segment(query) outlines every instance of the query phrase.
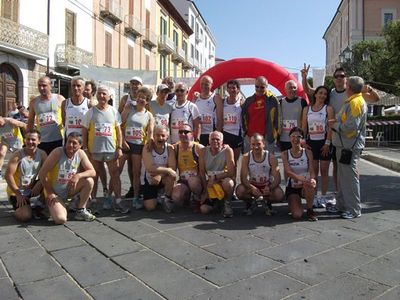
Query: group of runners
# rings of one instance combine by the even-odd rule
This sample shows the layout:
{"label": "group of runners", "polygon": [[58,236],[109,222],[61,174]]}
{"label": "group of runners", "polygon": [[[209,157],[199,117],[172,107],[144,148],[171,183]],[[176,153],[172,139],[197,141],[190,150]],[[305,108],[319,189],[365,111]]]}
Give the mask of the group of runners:
{"label": "group of runners", "polygon": [[[362,91],[350,84],[346,86],[346,74],[342,68],[334,72],[335,88],[329,91],[324,85],[313,90],[307,83],[307,66],[302,71],[304,89],[310,96],[310,102],[298,96],[296,81],[288,80],[285,85],[287,96],[279,101],[268,89],[268,80],[262,76],[255,78],[255,94],[245,99],[242,95],[239,82],[233,79],[227,82],[227,95],[223,97],[213,91],[213,79],[208,75],[201,77],[200,90],[191,100],[187,99],[188,87],[184,82],[175,83],[171,77],[167,77],[156,88],[155,98],[151,89],[144,86],[141,78],[136,76],[131,79],[129,93],[120,99],[118,109],[110,105],[110,89],[75,76],[71,81],[71,98],[67,99],[51,92],[51,80],[45,76],[38,80],[39,95],[30,102],[27,124],[12,118],[0,118],[1,152],[13,151],[4,176],[8,186],[7,191],[17,219],[25,222],[33,218],[47,218],[44,209],[48,209],[49,214],[57,225],[67,222],[68,209],[75,210],[75,219],[92,221],[100,209],[112,209],[124,214],[133,209],[155,210],[159,205],[169,214],[178,207],[187,205],[196,212],[207,214],[220,210],[225,217],[233,217],[232,200],[237,198],[245,202],[244,213],[251,216],[260,205],[268,216],[274,213],[272,203],[287,200],[290,215],[295,219],[303,218],[302,198],[306,198],[306,216],[311,222],[318,219],[313,207],[323,206],[334,213],[338,213],[335,197],[327,198],[329,164],[334,158],[335,191],[339,193],[340,213],[350,213],[342,198],[341,184],[336,184],[336,165],[332,138],[336,127],[340,131],[344,111],[340,111],[353,92],[371,102],[380,99],[371,87],[362,83]],[[127,162],[130,187],[126,196],[131,202],[123,201],[121,185],[121,173]],[[273,146],[280,148],[286,186],[285,193],[281,187],[281,174]],[[99,177],[103,188],[102,202],[97,196]],[[320,172],[321,193],[317,194],[317,179]],[[237,163],[242,152],[241,164]],[[240,183],[235,181],[239,173]],[[22,141],[21,130],[25,134]]]}

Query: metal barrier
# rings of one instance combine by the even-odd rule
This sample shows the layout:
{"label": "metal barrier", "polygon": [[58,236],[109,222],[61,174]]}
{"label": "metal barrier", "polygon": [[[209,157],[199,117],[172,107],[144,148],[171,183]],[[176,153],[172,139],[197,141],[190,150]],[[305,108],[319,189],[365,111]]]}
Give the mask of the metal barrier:
{"label": "metal barrier", "polygon": [[400,120],[379,120],[375,121],[367,121],[367,136],[371,137],[367,139],[367,146],[400,146]]}

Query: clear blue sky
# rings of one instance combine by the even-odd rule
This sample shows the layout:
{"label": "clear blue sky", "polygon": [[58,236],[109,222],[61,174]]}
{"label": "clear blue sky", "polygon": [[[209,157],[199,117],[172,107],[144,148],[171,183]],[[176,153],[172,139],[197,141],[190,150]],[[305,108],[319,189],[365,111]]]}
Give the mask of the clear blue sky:
{"label": "clear blue sky", "polygon": [[217,41],[216,52],[216,57],[228,60],[239,57],[254,57],[271,61],[286,68],[291,72],[299,72],[304,62],[316,68],[323,68],[325,64],[325,41],[321,38],[339,6],[340,0],[194,0],[197,6]]}

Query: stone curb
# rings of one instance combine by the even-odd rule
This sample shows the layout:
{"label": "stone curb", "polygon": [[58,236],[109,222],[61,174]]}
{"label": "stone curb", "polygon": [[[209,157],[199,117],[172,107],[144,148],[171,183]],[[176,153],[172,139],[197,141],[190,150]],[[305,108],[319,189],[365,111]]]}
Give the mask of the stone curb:
{"label": "stone curb", "polygon": [[391,159],[384,156],[373,153],[366,151],[360,156],[364,159],[379,165],[397,172],[400,172],[400,161]]}

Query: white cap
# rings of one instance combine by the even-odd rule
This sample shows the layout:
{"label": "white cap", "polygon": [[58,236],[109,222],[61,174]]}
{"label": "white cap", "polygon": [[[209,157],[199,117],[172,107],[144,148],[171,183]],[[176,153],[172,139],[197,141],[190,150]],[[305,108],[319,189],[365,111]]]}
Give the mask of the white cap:
{"label": "white cap", "polygon": [[157,87],[156,92],[157,90],[157,93],[163,90],[167,90],[170,91],[170,89],[168,85],[164,84],[159,84]]}
{"label": "white cap", "polygon": [[139,76],[135,76],[131,78],[130,81],[131,82],[132,81],[136,81],[140,83],[142,86],[143,82],[142,80]]}

